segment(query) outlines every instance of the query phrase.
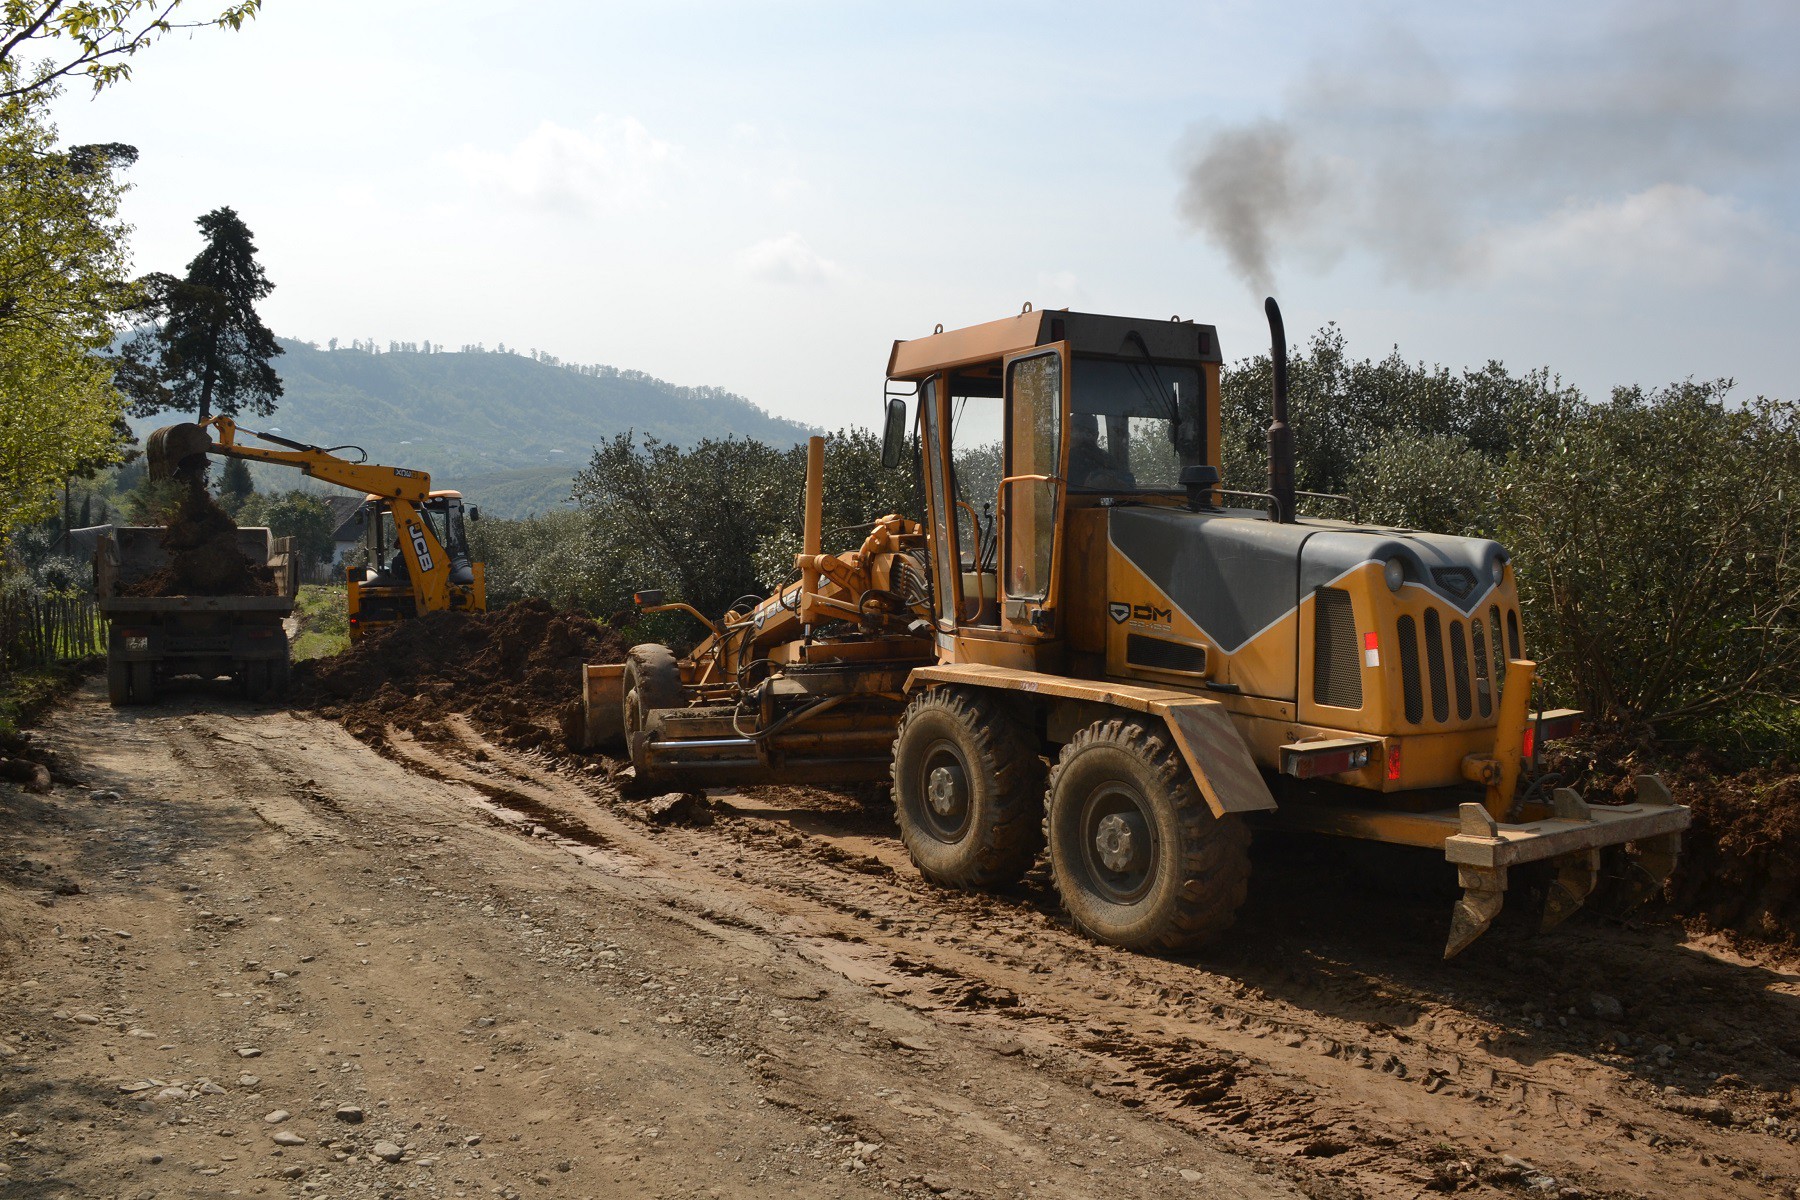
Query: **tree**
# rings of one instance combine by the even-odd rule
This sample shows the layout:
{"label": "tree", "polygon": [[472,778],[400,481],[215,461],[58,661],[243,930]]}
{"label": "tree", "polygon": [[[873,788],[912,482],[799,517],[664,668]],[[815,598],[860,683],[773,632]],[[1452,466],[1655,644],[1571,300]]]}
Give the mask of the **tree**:
{"label": "tree", "polygon": [[46,111],[56,89],[12,90],[5,85],[17,72],[0,63],[0,543],[14,528],[54,512],[56,491],[66,480],[117,459],[121,441],[120,406],[107,362],[97,356],[110,342],[118,315],[134,298],[127,268],[126,227],[117,217],[124,185],[116,173],[135,159],[134,149],[116,144],[58,149]]}
{"label": "tree", "polygon": [[227,458],[222,466],[217,487],[220,506],[235,517],[254,493],[254,485],[246,461],[238,458]]}
{"label": "tree", "polygon": [[297,552],[304,562],[316,564],[329,560],[334,548],[335,523],[329,505],[319,496],[296,490],[264,497],[253,493],[239,514],[239,524],[243,526],[265,525],[278,537],[295,537]]}
{"label": "tree", "polygon": [[[7,72],[0,86],[0,99],[52,91],[63,78],[78,74],[88,78],[96,91],[130,78],[130,58],[166,33],[208,27],[237,29],[259,11],[262,0],[238,0],[210,18],[184,22],[173,19],[183,0],[0,0],[0,68]],[[33,64],[25,60],[40,49],[51,56]]]}
{"label": "tree", "polygon": [[271,359],[284,352],[254,309],[273,289],[257,259],[251,232],[231,207],[221,207],[196,219],[207,243],[180,280],[155,274],[143,282],[152,295],[151,306],[163,319],[152,335],[135,337],[122,355],[131,368],[121,373],[122,386],[131,387],[132,415],[146,416],[166,408],[193,411],[202,423],[215,413],[234,417],[245,410],[262,416],[272,412],[283,387]]}

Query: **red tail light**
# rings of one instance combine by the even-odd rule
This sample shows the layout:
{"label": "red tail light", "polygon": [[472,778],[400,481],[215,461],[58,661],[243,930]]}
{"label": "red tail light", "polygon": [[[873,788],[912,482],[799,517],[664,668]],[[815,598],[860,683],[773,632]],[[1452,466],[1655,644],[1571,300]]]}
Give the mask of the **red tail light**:
{"label": "red tail light", "polygon": [[1397,781],[1401,778],[1402,768],[1402,749],[1400,744],[1396,742],[1390,746],[1387,758],[1387,780],[1392,781]]}

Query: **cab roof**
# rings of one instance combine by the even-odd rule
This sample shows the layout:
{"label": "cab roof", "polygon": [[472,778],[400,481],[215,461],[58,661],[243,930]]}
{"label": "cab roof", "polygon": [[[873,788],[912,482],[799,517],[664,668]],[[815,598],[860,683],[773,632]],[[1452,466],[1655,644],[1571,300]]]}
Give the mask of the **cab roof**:
{"label": "cab roof", "polygon": [[1076,353],[1167,361],[1222,363],[1216,327],[1190,321],[1138,319],[1053,309],[1024,312],[1016,316],[948,331],[941,330],[921,338],[895,341],[886,373],[889,379],[917,381],[944,370],[989,361],[1067,340]]}
{"label": "cab roof", "polygon": [[[461,499],[463,494],[456,490],[434,490],[429,493],[429,499]],[[390,498],[368,493],[365,497],[365,502],[386,503]]]}

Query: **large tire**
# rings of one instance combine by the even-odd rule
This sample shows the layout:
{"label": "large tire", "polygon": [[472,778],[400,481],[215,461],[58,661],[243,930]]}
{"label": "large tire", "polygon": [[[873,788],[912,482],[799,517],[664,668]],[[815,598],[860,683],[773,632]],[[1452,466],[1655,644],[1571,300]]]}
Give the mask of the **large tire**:
{"label": "large tire", "polygon": [[273,676],[273,664],[267,660],[256,659],[242,662],[239,667],[238,676],[242,694],[249,701],[260,702],[267,698],[272,688]]}
{"label": "large tire", "polygon": [[660,644],[639,644],[628,652],[623,678],[621,696],[622,721],[627,737],[644,732],[650,711],[660,709],[686,707],[686,698],[676,657],[668,647]]}
{"label": "large tire", "polygon": [[154,662],[140,661],[129,664],[129,684],[131,696],[131,703],[141,705],[154,704],[156,700],[155,667]]}
{"label": "large tire", "polygon": [[130,704],[130,664],[123,660],[109,659],[107,669],[109,704],[114,707],[124,706]]}
{"label": "large tire", "polygon": [[941,686],[924,692],[912,699],[898,726],[891,769],[891,793],[902,839],[915,865],[927,879],[939,885],[973,890],[1000,887],[1016,882],[1032,865],[1042,845],[1041,810],[1045,773],[1037,742],[1027,725],[995,697],[975,690]]}
{"label": "large tire", "polygon": [[1245,898],[1249,879],[1249,832],[1238,816],[1214,816],[1164,729],[1135,720],[1110,719],[1090,725],[1065,746],[1050,778],[1045,822],[1054,879],[1066,910],[1079,928],[1098,940],[1137,951],[1176,952],[1194,949],[1228,929]]}

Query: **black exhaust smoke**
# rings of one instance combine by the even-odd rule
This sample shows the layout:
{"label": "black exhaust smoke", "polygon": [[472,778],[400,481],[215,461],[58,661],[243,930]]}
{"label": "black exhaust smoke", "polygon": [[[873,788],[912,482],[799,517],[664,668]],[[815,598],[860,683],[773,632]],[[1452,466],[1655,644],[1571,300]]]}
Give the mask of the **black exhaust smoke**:
{"label": "black exhaust smoke", "polygon": [[1269,513],[1270,519],[1279,523],[1292,523],[1295,518],[1295,446],[1288,420],[1288,362],[1284,323],[1277,303],[1273,297],[1265,299],[1265,311],[1271,330],[1271,358],[1273,370],[1273,406],[1272,421],[1267,431]]}

